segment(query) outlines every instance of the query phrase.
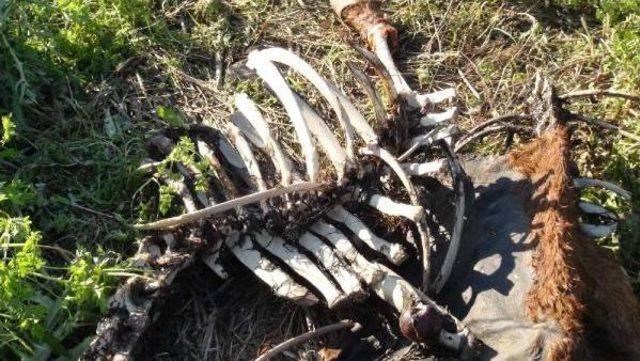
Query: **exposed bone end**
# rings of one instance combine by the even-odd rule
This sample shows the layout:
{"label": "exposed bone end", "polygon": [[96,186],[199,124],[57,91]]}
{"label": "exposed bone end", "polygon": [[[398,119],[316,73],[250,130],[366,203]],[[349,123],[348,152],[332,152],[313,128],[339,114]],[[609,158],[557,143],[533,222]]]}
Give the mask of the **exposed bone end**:
{"label": "exposed bone end", "polygon": [[340,205],[337,205],[328,212],[327,211],[327,216],[343,224],[348,228],[362,241],[371,249],[381,253],[394,264],[398,265],[407,259],[407,255],[403,248],[400,244],[392,243],[376,235],[359,219]]}
{"label": "exposed bone end", "polygon": [[406,218],[415,222],[419,222],[425,216],[425,212],[423,207],[414,205],[396,202],[389,198],[378,194],[373,194],[368,201],[369,205],[377,209],[382,213],[393,216],[400,216]]}
{"label": "exposed bone end", "polygon": [[219,252],[218,250],[210,252],[202,256],[202,260],[216,275],[222,279],[228,279],[228,274],[220,262],[220,257]]}
{"label": "exposed bone end", "polygon": [[438,160],[422,163],[403,163],[402,166],[406,173],[413,176],[418,176],[433,175],[443,171],[447,165],[447,160],[443,158]]}
{"label": "exposed bone end", "polygon": [[404,337],[418,343],[423,343],[431,347],[438,346],[443,346],[449,349],[456,351],[462,356],[466,356],[469,352],[470,343],[466,331],[455,333],[448,332],[444,329],[445,317],[437,308],[432,305],[428,305],[421,303],[405,309],[401,314],[399,320],[399,326]]}
{"label": "exposed bone end", "polygon": [[331,0],[331,6],[340,19],[353,28],[358,32],[363,41],[367,42],[370,48],[374,49],[373,43],[370,39],[370,35],[372,31],[380,32],[387,38],[393,48],[397,47],[398,41],[398,33],[396,29],[388,23],[383,12],[379,8],[380,3],[376,1],[348,0]]}
{"label": "exposed bone end", "polygon": [[433,126],[441,123],[455,120],[459,112],[457,107],[452,107],[443,112],[439,113],[429,113],[424,116],[420,119],[420,125],[425,127],[429,126]]}

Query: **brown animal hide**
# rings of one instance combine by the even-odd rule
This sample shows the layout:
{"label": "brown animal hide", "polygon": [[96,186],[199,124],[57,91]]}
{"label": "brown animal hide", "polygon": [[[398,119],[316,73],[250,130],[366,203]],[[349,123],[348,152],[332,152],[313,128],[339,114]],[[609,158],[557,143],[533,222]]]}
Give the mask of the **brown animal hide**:
{"label": "brown animal hide", "polygon": [[589,359],[616,359],[635,360],[640,359],[640,316],[638,303],[629,284],[611,252],[599,247],[590,239],[580,232],[578,222],[579,215],[577,205],[578,195],[572,184],[568,171],[570,167],[570,144],[569,133],[565,126],[561,125],[543,134],[536,140],[512,152],[509,156],[510,165],[527,176],[534,187],[529,206],[532,214],[531,235],[535,249],[532,260],[534,280],[526,301],[527,315],[537,322],[549,319],[555,321],[563,332],[561,338],[549,344],[547,360]]}

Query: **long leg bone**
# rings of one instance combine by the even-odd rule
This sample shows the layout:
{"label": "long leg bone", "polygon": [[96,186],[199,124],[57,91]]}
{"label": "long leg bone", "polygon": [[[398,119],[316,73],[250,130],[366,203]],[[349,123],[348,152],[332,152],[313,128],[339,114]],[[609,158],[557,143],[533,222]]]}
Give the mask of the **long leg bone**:
{"label": "long leg bone", "polygon": [[388,241],[377,236],[359,219],[339,204],[326,213],[331,218],[343,224],[349,229],[361,240],[372,249],[385,255],[385,257],[398,266],[400,264],[408,257],[401,245],[389,242]]}
{"label": "long leg bone", "polygon": [[358,31],[362,38],[377,56],[388,73],[391,79],[391,85],[397,94],[404,97],[411,108],[421,108],[430,103],[436,103],[454,97],[456,92],[452,89],[447,89],[437,95],[421,94],[414,91],[410,88],[403,76],[396,66],[389,47],[390,42],[395,48],[397,41],[397,30],[388,23],[378,8],[377,3],[372,1],[338,0],[332,0],[331,4],[335,13],[339,18]]}
{"label": "long leg bone", "polygon": [[283,239],[269,234],[265,231],[253,233],[253,237],[259,245],[286,263],[295,272],[307,280],[319,290],[331,309],[345,300],[346,295],[335,286],[319,268],[315,265],[313,261],[290,246],[286,245]]}

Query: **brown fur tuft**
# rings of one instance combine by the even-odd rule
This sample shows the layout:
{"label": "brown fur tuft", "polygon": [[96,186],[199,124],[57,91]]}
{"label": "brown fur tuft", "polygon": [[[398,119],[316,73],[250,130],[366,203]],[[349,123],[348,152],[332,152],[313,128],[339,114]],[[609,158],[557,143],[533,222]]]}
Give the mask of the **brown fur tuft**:
{"label": "brown fur tuft", "polygon": [[563,332],[563,337],[548,347],[548,360],[625,359],[640,359],[640,316],[638,303],[627,280],[611,254],[599,247],[579,230],[578,195],[573,187],[568,171],[570,164],[570,155],[569,133],[565,126],[560,125],[542,135],[534,141],[521,147],[510,154],[509,159],[511,166],[528,176],[534,186],[531,202],[532,219],[531,230],[536,249],[532,261],[535,274],[534,284],[528,295],[526,307],[528,316],[534,321],[554,320]]}

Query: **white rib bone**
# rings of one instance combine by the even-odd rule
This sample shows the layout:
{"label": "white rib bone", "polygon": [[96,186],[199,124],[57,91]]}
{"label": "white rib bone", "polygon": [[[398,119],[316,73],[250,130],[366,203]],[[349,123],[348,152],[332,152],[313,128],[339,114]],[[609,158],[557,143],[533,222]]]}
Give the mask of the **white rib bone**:
{"label": "white rib bone", "polygon": [[228,273],[220,262],[220,249],[223,242],[216,242],[216,245],[211,249],[206,252],[202,257],[203,262],[218,276],[222,279],[228,279]]}
{"label": "white rib bone", "polygon": [[217,139],[218,148],[228,162],[233,166],[239,169],[245,169],[245,165],[242,158],[239,154],[228,141],[226,138],[221,137]]}
{"label": "white rib bone", "polygon": [[597,225],[585,223],[580,223],[580,229],[587,235],[592,238],[599,238],[606,237],[612,234],[617,228],[617,221],[616,223]]}
{"label": "white rib bone", "polygon": [[253,126],[247,118],[246,114],[243,111],[239,110],[232,113],[230,117],[232,122],[252,144],[261,149],[266,149],[266,143]]}
{"label": "white rib bone", "polygon": [[307,280],[321,292],[327,303],[331,309],[345,299],[345,295],[338,289],[333,284],[314,263],[311,259],[301,253],[297,252],[293,247],[286,245],[283,239],[269,234],[264,230],[259,233],[257,232],[253,233],[254,238],[258,244],[283,261],[295,272]]}
{"label": "white rib bone", "polygon": [[446,168],[447,162],[445,158],[423,163],[403,163],[402,166],[405,171],[410,175],[415,176],[421,176],[435,174],[441,171]]}
{"label": "white rib bone", "polygon": [[339,255],[343,257],[347,261],[358,276],[368,285],[373,285],[379,282],[384,276],[383,272],[373,265],[358,252],[346,235],[332,225],[322,221],[317,221],[310,227],[311,231],[321,236],[329,241],[335,248]]}
{"label": "white rib bone", "polygon": [[631,200],[631,193],[617,185],[610,182],[595,179],[583,178],[574,178],[573,182],[575,187],[579,188],[594,187],[598,187],[606,189],[611,191],[617,194],[626,200]]}
{"label": "white rib bone", "polygon": [[239,128],[232,124],[227,124],[227,134],[234,143],[239,154],[254,183],[259,191],[263,191],[267,189],[265,182],[257,162],[249,144],[241,133]]}
{"label": "white rib bone", "polygon": [[458,131],[457,127],[454,125],[450,125],[446,127],[438,127],[432,130],[426,134],[412,138],[411,145],[408,150],[399,157],[398,156],[398,161],[404,161],[418,149],[422,146],[428,146],[440,140],[450,137]]}
{"label": "white rib bone", "polygon": [[598,215],[601,216],[612,219],[617,219],[617,217],[614,213],[603,207],[599,205],[589,202],[581,201],[579,204],[579,208],[585,213]]}
{"label": "white rib bone", "polygon": [[357,300],[362,300],[365,294],[357,277],[353,274],[351,270],[347,268],[343,262],[337,258],[332,248],[327,245],[317,237],[306,231],[299,240],[300,245],[310,251],[335,278],[344,292],[349,298]]}
{"label": "white rib bone", "polygon": [[270,48],[259,51],[259,55],[271,61],[287,65],[298,72],[298,73],[311,82],[328,102],[336,114],[340,124],[345,133],[345,139],[347,147],[347,152],[352,160],[354,156],[354,136],[352,124],[354,120],[357,122],[357,119],[351,119],[361,114],[353,114],[343,109],[343,105],[338,93],[340,92],[328,81],[324,78],[309,64],[302,59],[297,55],[287,50],[280,48]]}
{"label": "white rib bone", "polygon": [[347,237],[343,233],[333,226],[323,222],[317,222],[310,228],[315,232],[324,237],[342,254],[353,255],[351,265],[356,274],[360,276],[374,291],[378,296],[396,308],[397,312],[402,312],[406,306],[418,299],[412,286],[392,271],[385,267],[377,263],[368,261],[363,257],[359,255]]}
{"label": "white rib bone", "polygon": [[446,121],[455,120],[458,113],[458,107],[452,107],[445,111],[440,113],[429,113],[424,116],[420,119],[420,125],[425,126],[433,126]]}
{"label": "white rib bone", "polygon": [[318,141],[323,150],[334,166],[335,167],[339,182],[342,179],[345,171],[350,165],[347,154],[342,147],[340,143],[335,137],[333,133],[326,124],[310,105],[306,101],[295,95],[297,101],[302,111],[303,116],[307,122],[310,130]]}
{"label": "white rib bone", "polygon": [[421,108],[430,103],[437,103],[455,97],[455,90],[451,88],[429,94],[421,94],[414,91],[410,88],[403,76],[396,66],[388,46],[386,34],[383,30],[382,25],[372,27],[369,31],[369,35],[374,44],[374,51],[388,72],[392,80],[396,92],[407,100],[407,104],[413,108]]}
{"label": "white rib bone", "polygon": [[239,234],[235,232],[227,237],[225,241],[227,246],[238,260],[248,268],[259,278],[274,290],[277,295],[290,299],[301,304],[310,305],[316,304],[319,300],[307,288],[298,284],[283,271],[261,255],[261,253],[254,249],[250,237],[246,236],[239,243]]}
{"label": "white rib bone", "polygon": [[406,218],[415,222],[418,222],[424,215],[424,208],[410,204],[400,203],[380,194],[374,194],[369,197],[368,204],[382,213],[391,216],[398,216]]}
{"label": "white rib bone", "polygon": [[200,220],[229,210],[283,195],[296,192],[307,192],[317,190],[324,187],[323,184],[308,182],[300,182],[287,186],[272,188],[264,191],[252,193],[217,204],[189,213],[174,217],[143,224],[134,224],[133,228],[142,230],[165,229],[169,229]]}
{"label": "white rib bone", "polygon": [[347,226],[355,235],[372,249],[381,253],[394,264],[399,265],[406,259],[407,255],[400,244],[392,243],[375,235],[363,222],[340,205],[337,205],[328,212],[327,211],[327,216]]}
{"label": "white rib bone", "polygon": [[245,117],[262,141],[264,147],[254,143],[273,157],[276,168],[281,173],[281,185],[289,185],[292,180],[293,169],[290,160],[283,152],[280,146],[271,133],[268,127],[268,123],[262,115],[253,101],[244,93],[235,94],[235,106]]}
{"label": "white rib bone", "polygon": [[317,179],[318,169],[318,156],[311,137],[308,127],[293,93],[275,65],[261,55],[260,51],[252,51],[248,56],[247,67],[255,70],[257,74],[273,91],[283,105],[288,115],[292,122],[300,143],[302,151],[305,156],[306,170],[311,182],[313,182]]}

